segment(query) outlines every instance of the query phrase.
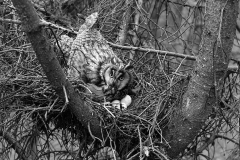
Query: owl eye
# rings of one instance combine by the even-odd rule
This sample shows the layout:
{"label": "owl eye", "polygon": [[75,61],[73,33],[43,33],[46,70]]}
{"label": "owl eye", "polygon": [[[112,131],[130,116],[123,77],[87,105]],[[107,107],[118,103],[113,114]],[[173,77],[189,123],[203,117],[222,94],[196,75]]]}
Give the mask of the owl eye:
{"label": "owl eye", "polygon": [[120,81],[124,80],[124,76],[120,76],[119,79]]}

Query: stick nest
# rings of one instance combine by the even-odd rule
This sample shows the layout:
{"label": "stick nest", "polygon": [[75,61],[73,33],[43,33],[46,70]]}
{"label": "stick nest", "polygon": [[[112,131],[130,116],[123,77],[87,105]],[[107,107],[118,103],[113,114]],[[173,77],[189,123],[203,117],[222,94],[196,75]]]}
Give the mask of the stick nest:
{"label": "stick nest", "polygon": [[[140,89],[133,98],[132,104],[125,110],[121,110],[111,107],[106,110],[106,103],[99,103],[95,102],[87,95],[78,90],[84,99],[86,105],[92,108],[98,115],[102,122],[102,126],[108,131],[110,139],[118,144],[114,144],[119,147],[120,153],[124,155],[137,152],[140,140],[144,147],[145,145],[150,150],[161,150],[161,147],[168,145],[162,135],[162,131],[169,121],[175,108],[177,108],[181,100],[184,78],[178,75],[170,74],[165,69],[163,58],[159,55],[155,54],[147,54],[138,52],[134,58],[134,67],[133,74],[135,78],[135,86]],[[0,73],[1,77],[0,82],[3,98],[1,98],[1,105],[6,104],[3,116],[17,118],[10,116],[11,111],[14,111],[15,115],[23,114],[37,124],[39,130],[48,135],[50,126],[54,126],[53,130],[60,129],[67,130],[76,135],[81,139],[86,138],[86,132],[89,138],[89,135],[86,130],[72,114],[63,100],[59,98],[49,83],[35,57],[31,50],[21,52],[11,51],[0,54],[2,61]],[[81,81],[72,81],[72,84],[77,88],[84,85]],[[121,55],[125,55],[124,59],[129,62],[128,53],[122,51]]]}
{"label": "stick nest", "polygon": [[[107,130],[113,148],[118,150],[121,157],[134,158],[143,152],[147,155],[148,151],[156,157],[164,157],[163,148],[169,145],[163,136],[163,130],[171,119],[172,114],[180,107],[182,97],[185,87],[186,77],[175,73],[176,68],[172,68],[170,59],[155,53],[124,51],[112,48],[120,55],[118,56],[128,64],[129,60],[134,67],[133,71],[134,79],[134,88],[139,88],[138,92],[134,95],[132,104],[125,110],[121,110],[111,107],[106,110],[105,103],[97,103],[92,100],[91,97],[82,92],[78,88],[85,85],[81,80],[71,82],[79,92],[83,98],[86,105],[92,108],[98,115],[102,123],[102,127]],[[1,116],[6,128],[11,127],[12,123],[16,123],[20,126],[25,127],[26,123],[30,124],[32,129],[34,125],[41,134],[48,136],[60,130],[62,131],[61,136],[65,144],[69,143],[69,133],[71,133],[71,139],[80,140],[79,151],[90,150],[91,139],[94,138],[91,134],[91,130],[84,128],[70,111],[67,104],[61,99],[50,85],[39,64],[30,43],[24,38],[24,34],[19,31],[19,38],[13,37],[9,34],[8,40],[0,53],[0,85],[1,95],[0,104],[2,109]],[[87,154],[90,155],[96,153],[96,146]],[[105,37],[109,40],[113,39],[108,35],[114,35],[109,33]],[[180,68],[182,64],[173,64]]]}

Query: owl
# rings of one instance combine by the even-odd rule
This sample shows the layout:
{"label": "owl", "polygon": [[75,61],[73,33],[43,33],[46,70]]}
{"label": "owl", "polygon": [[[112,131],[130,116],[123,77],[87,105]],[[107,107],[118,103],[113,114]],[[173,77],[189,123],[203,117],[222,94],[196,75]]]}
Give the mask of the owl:
{"label": "owl", "polygon": [[66,54],[69,68],[67,72],[69,77],[73,79],[77,79],[81,78],[87,85],[88,89],[97,96],[106,98],[107,100],[111,100],[121,93],[124,89],[125,91],[131,83],[132,79],[132,75],[130,71],[131,66],[127,64],[126,66],[121,59],[114,53],[112,49],[107,43],[105,39],[98,30],[93,27],[97,19],[98,15],[96,12],[87,17],[85,22],[80,28],[78,32],[77,36],[74,40],[66,35],[61,36],[61,41],[60,45],[62,49]]}

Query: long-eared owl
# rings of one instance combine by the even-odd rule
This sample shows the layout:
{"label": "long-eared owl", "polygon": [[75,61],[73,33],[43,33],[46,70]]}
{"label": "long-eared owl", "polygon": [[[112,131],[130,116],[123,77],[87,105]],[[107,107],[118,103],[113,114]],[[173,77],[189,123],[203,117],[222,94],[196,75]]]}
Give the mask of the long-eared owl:
{"label": "long-eared owl", "polygon": [[74,40],[66,35],[61,36],[61,42],[60,40],[62,50],[67,54],[69,67],[68,72],[68,76],[72,78],[81,78],[87,85],[89,89],[93,93],[98,96],[103,96],[107,100],[111,100],[115,99],[117,95],[128,87],[132,80],[132,76],[129,70],[129,65],[125,65],[121,59],[114,53],[112,49],[107,43],[105,39],[98,30],[93,27],[97,19],[98,15],[96,12],[87,17],[85,22],[80,28],[78,32],[77,36]]}

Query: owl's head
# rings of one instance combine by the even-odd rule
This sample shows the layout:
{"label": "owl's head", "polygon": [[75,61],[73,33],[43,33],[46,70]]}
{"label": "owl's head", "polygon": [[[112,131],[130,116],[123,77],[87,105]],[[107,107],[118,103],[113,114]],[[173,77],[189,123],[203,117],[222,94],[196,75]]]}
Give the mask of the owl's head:
{"label": "owl's head", "polygon": [[128,64],[129,65],[122,65],[124,64],[118,65],[119,64],[110,63],[105,69],[102,76],[106,86],[107,86],[106,90],[112,90],[112,92],[116,92],[122,90],[128,86],[132,81],[132,75],[130,71],[132,68],[133,67]]}

